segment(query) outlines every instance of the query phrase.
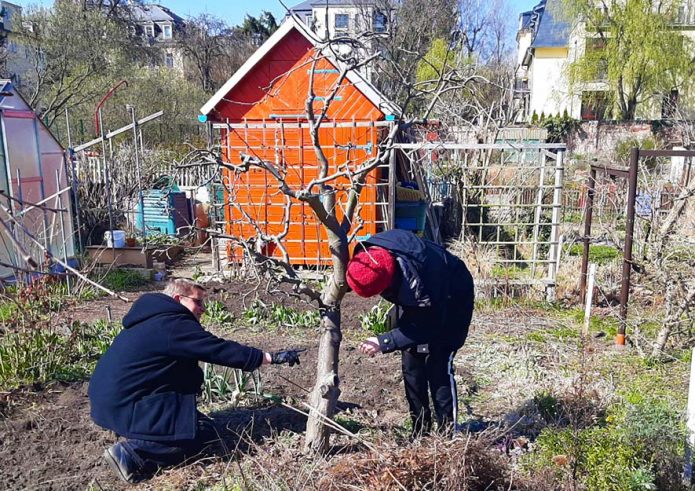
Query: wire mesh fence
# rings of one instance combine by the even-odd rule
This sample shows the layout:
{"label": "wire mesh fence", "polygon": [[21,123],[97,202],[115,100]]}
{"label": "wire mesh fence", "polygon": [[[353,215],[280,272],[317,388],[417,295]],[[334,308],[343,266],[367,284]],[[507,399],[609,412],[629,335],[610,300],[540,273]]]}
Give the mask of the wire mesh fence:
{"label": "wire mesh fence", "polygon": [[467,245],[462,253],[467,261],[474,266],[482,277],[477,283],[510,283],[545,286],[550,297],[554,285],[559,241],[564,171],[562,146],[539,144],[520,145],[498,144],[414,143],[397,145],[398,149],[406,154],[413,169],[422,169],[432,201],[445,203],[443,216],[458,215],[458,224],[449,238],[459,238]]}

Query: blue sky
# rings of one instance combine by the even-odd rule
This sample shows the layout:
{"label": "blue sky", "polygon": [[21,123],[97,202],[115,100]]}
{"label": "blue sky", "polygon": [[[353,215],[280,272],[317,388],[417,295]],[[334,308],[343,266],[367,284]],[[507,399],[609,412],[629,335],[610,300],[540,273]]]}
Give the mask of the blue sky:
{"label": "blue sky", "polygon": [[[158,3],[169,8],[182,17],[193,16],[207,12],[224,19],[231,25],[240,24],[246,14],[257,16],[264,10],[270,11],[277,17],[284,15],[285,10],[278,0],[160,0],[156,0],[151,3]],[[529,9],[539,1],[537,0],[506,0],[516,17],[521,12]],[[13,0],[11,1],[24,7],[37,4],[44,5],[52,5],[52,0]],[[288,0],[284,3],[291,7],[298,3],[302,0]]]}

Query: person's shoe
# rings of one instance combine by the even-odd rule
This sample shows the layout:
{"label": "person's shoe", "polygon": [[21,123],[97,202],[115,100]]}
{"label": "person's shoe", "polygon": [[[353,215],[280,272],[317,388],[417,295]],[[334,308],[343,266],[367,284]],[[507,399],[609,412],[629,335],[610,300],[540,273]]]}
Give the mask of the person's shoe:
{"label": "person's shoe", "polygon": [[110,467],[118,476],[121,480],[130,484],[134,484],[147,478],[140,472],[135,463],[120,443],[118,443],[105,450],[104,457]]}

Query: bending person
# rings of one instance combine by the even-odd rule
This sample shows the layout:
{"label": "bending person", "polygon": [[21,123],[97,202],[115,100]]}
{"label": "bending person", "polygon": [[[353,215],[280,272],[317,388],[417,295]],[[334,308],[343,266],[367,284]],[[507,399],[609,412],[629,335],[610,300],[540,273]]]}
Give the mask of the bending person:
{"label": "bending person", "polygon": [[402,367],[405,392],[413,425],[413,437],[430,432],[433,423],[430,405],[430,393],[438,426],[443,431],[451,430],[457,422],[457,401],[453,367],[454,356],[466,339],[474,307],[474,286],[472,278],[464,262],[435,243],[420,238],[408,231],[392,230],[376,234],[360,243],[347,268],[347,283],[358,296],[369,297],[377,295],[396,305],[399,311],[395,328],[386,333],[366,339],[360,346],[361,351],[371,356],[400,350],[402,354]]}

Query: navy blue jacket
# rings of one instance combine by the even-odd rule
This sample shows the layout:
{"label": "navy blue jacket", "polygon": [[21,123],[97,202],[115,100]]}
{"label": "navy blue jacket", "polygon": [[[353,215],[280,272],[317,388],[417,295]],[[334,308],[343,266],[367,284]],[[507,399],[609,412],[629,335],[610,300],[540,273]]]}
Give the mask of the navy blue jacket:
{"label": "navy blue jacket", "polygon": [[395,257],[399,267],[391,284],[380,296],[400,307],[401,311],[396,328],[384,334],[377,336],[382,352],[390,352],[414,347],[420,345],[438,345],[454,351],[463,345],[468,332],[474,305],[474,284],[470,273],[462,260],[447,251],[441,246],[430,241],[421,239],[411,232],[402,230],[392,230],[376,234],[363,242],[367,246],[378,246],[389,250]]}
{"label": "navy blue jacket", "polygon": [[159,293],[149,293],[141,296],[134,304],[123,320],[124,329],[117,335],[112,344],[98,362],[89,384],[89,393],[92,419],[99,425],[127,438],[155,441],[189,440],[196,438],[197,418],[196,400],[203,382],[203,373],[197,362],[202,361],[250,371],[260,366],[263,359],[263,351],[217,337],[205,330],[188,309],[169,296]]}

